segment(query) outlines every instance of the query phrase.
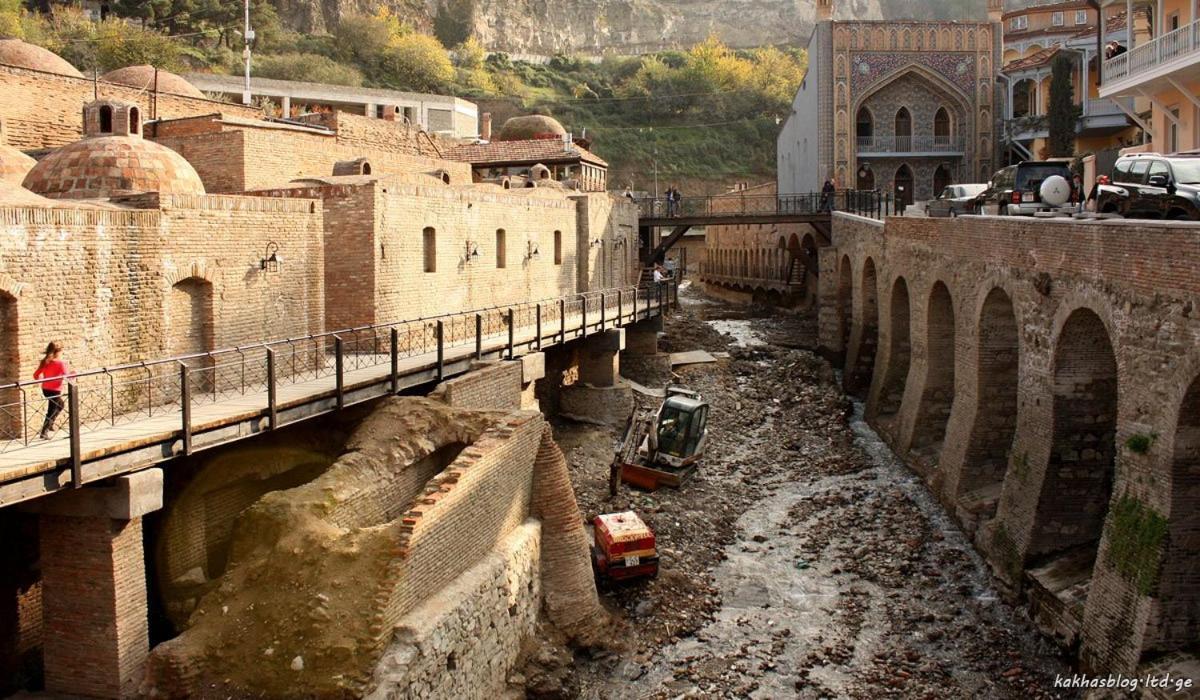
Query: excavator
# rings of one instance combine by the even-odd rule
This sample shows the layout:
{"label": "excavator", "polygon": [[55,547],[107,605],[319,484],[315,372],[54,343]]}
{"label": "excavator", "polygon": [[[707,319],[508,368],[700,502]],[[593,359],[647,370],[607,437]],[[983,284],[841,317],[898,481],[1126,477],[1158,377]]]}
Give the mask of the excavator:
{"label": "excavator", "polygon": [[622,439],[618,444],[610,470],[609,491],[614,497],[621,481],[652,492],[663,486],[678,488],[693,475],[704,452],[707,436],[708,405],[699,393],[680,386],[667,386],[662,404],[654,412],[635,412],[627,422]]}

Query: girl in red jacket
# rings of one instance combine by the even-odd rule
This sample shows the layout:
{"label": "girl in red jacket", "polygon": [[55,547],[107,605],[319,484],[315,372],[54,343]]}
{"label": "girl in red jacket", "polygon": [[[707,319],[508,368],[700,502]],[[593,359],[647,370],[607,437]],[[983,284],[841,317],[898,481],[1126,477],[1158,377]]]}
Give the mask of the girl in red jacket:
{"label": "girl in red jacket", "polygon": [[48,403],[44,423],[40,434],[41,438],[46,440],[50,439],[54,421],[62,411],[64,406],[62,391],[64,379],[69,375],[69,367],[66,361],[61,359],[62,345],[56,341],[48,343],[45,354],[33,376],[35,380],[41,379],[43,394]]}

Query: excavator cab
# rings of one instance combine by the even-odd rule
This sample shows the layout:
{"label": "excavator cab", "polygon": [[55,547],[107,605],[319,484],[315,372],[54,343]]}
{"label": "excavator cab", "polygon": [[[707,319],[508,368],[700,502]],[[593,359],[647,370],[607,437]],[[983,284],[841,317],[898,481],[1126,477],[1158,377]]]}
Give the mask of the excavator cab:
{"label": "excavator cab", "polygon": [[654,490],[662,486],[678,487],[694,473],[705,450],[709,407],[699,393],[680,387],[666,387],[664,401],[653,414],[631,417],[615,455],[610,476],[610,493],[615,495],[617,483],[622,481],[646,490]]}

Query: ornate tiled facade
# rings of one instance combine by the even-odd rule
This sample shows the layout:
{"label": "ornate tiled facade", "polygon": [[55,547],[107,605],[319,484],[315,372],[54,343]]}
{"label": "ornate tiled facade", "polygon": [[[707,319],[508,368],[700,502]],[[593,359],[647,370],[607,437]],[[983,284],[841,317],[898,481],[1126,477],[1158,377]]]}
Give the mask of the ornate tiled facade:
{"label": "ornate tiled facade", "polygon": [[810,72],[794,103],[792,115],[779,136],[780,191],[816,190],[825,179],[833,178],[839,188],[862,187],[894,192],[912,176],[902,196],[917,200],[933,197],[936,183],[987,181],[995,166],[998,94],[995,73],[1002,45],[1000,27],[992,22],[830,21],[819,23],[810,43]]}

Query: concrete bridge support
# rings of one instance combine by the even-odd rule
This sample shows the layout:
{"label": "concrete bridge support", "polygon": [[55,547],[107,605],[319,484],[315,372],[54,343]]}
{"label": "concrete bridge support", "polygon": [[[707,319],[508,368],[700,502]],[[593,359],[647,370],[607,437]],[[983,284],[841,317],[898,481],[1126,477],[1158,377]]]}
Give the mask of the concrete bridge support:
{"label": "concrete bridge support", "polygon": [[660,315],[656,317],[624,327],[625,337],[623,351],[629,355],[644,356],[651,356],[658,353],[658,334],[664,330],[663,319]]}
{"label": "concrete bridge support", "polygon": [[620,370],[619,355],[626,346],[625,328],[607,330],[587,337],[581,344],[578,357],[580,381],[595,387],[610,387],[616,385]]}
{"label": "concrete bridge support", "polygon": [[62,493],[37,502],[34,507],[40,516],[41,563],[43,576],[44,673],[46,690],[51,693],[103,698],[123,698],[137,695],[149,649],[146,579],[142,516],[163,507],[162,470],[151,469],[117,478],[115,485]]}

